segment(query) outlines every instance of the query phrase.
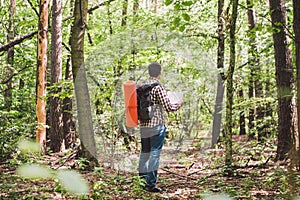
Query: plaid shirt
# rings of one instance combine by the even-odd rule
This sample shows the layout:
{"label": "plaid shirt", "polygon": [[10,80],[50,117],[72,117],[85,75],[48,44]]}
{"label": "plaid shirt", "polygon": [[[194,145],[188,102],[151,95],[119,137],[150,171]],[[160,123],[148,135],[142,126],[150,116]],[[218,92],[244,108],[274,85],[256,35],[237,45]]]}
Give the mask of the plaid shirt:
{"label": "plaid shirt", "polygon": [[[151,94],[151,99],[154,103],[154,115],[152,119],[150,120],[140,121],[140,127],[153,127],[159,125],[164,125],[165,123],[163,115],[163,109],[167,112],[177,111],[180,107],[180,105],[176,104],[171,104],[170,100],[164,87],[161,84],[156,86],[151,90],[150,96]],[[150,77],[146,82],[145,80],[144,84],[152,84],[157,82],[159,83],[158,79],[153,77]]]}

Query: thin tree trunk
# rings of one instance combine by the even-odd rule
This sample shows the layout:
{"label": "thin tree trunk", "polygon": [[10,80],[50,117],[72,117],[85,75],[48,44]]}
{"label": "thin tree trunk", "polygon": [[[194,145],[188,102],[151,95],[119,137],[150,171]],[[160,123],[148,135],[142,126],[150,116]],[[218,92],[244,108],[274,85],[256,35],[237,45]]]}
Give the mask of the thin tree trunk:
{"label": "thin tree trunk", "polygon": [[74,81],[74,85],[77,107],[78,118],[79,134],[81,142],[81,156],[85,157],[90,160],[97,161],[96,149],[93,129],[91,109],[90,102],[90,98],[87,84],[85,68],[84,63],[84,35],[87,23],[87,12],[88,0],[75,0],[74,17],[74,22],[71,31],[71,49],[72,69]]}
{"label": "thin tree trunk", "polygon": [[293,133],[293,106],[292,101],[293,93],[292,95],[293,81],[293,73],[290,50],[287,45],[289,44],[286,34],[285,26],[286,24],[286,15],[285,4],[284,0],[270,0],[270,6],[272,25],[276,31],[273,32],[274,48],[275,54],[276,76],[277,89],[278,101],[278,139],[276,160],[282,160],[287,158],[287,154],[292,147],[293,143],[292,139]]}
{"label": "thin tree trunk", "polygon": [[[7,42],[9,43],[14,40],[14,24],[16,8],[16,1],[14,0],[10,0],[10,5],[9,24],[8,31]],[[4,105],[7,110],[11,110],[12,102],[12,81],[10,78],[6,84],[6,88],[4,94],[4,101],[5,105]],[[7,50],[7,62],[8,62],[6,75],[7,77],[11,77],[13,72],[12,72],[14,57],[14,47],[12,47]]]}
{"label": "thin tree trunk", "polygon": [[[255,137],[256,132],[255,127],[255,105],[251,105],[252,106],[249,106],[248,124],[249,131],[248,138],[250,139],[254,139]],[[249,99],[253,99],[254,97],[254,82],[255,76],[253,68],[253,62],[249,63],[250,67],[249,82],[248,89],[248,93]],[[251,59],[250,57],[249,59]]]}
{"label": "thin tree trunk", "polygon": [[110,35],[114,34],[113,33],[113,30],[111,17],[110,4],[108,1],[107,6],[107,12],[109,27]]}
{"label": "thin tree trunk", "polygon": [[123,4],[122,15],[122,19],[121,26],[126,26],[127,20],[127,16],[128,4],[128,0],[123,0]]}
{"label": "thin tree trunk", "polygon": [[224,27],[225,29],[224,22],[224,0],[218,0],[218,38],[217,67],[220,72],[218,73],[217,90],[215,105],[215,108],[213,116],[212,138],[212,142],[211,147],[213,148],[214,146],[218,141],[219,140],[222,121],[222,108],[224,92],[224,83],[225,77],[222,71],[224,67],[224,58],[225,38]]}
{"label": "thin tree trunk", "polygon": [[157,13],[158,7],[158,0],[154,0],[154,12]]}
{"label": "thin tree trunk", "polygon": [[[64,138],[65,148],[68,149],[72,147],[72,144],[74,144],[76,140],[75,128],[75,123],[74,123],[72,111],[73,111],[73,98],[67,97],[63,99],[63,126]],[[65,76],[65,80],[72,80],[72,76],[71,59],[71,55],[69,55],[67,59]],[[73,91],[69,91],[70,93]]]}
{"label": "thin tree trunk", "polygon": [[[64,140],[65,148],[68,149],[72,147],[72,146],[76,141],[76,133],[75,135],[76,128],[75,123],[73,117],[73,98],[71,97],[67,97],[63,99],[63,122]],[[73,80],[72,68],[71,63],[71,55],[68,55],[66,64],[65,77],[65,81],[69,81]],[[74,14],[74,0],[70,0],[70,12]],[[68,91],[71,95],[73,91],[69,88],[68,87],[69,91]]]}
{"label": "thin tree trunk", "polygon": [[[14,24],[16,8],[16,4],[15,0],[10,0],[10,13],[9,26],[7,40],[8,43],[14,40]],[[10,110],[12,105],[12,79],[10,79],[6,84],[7,88],[5,90],[4,96],[5,108],[8,110]],[[7,77],[11,77],[13,72],[12,71],[13,67],[14,55],[14,47],[12,47],[7,50],[7,63],[8,61],[7,70]]]}
{"label": "thin tree trunk", "polygon": [[48,35],[48,12],[49,0],[40,0],[40,11],[38,25],[38,36],[37,59],[37,79],[36,86],[37,90],[36,99],[36,113],[38,125],[36,132],[36,140],[41,146],[43,153],[45,153],[46,133],[46,99],[45,101],[46,93],[46,73],[47,65]]}
{"label": "thin tree trunk", "polygon": [[[249,47],[248,56],[249,54],[248,60],[250,69],[249,84],[249,88],[248,86],[249,91],[248,93],[249,99],[254,98],[254,88],[255,90],[254,83],[256,78],[255,75],[255,64],[256,64],[254,59],[255,45],[254,47],[255,41],[255,34],[252,34],[255,26],[255,21],[252,0],[247,0],[247,8],[249,32]],[[255,128],[255,105],[251,105],[249,108],[249,114],[248,118],[249,124],[248,123],[249,129],[249,139],[254,139],[256,131]]]}
{"label": "thin tree trunk", "polygon": [[[255,30],[256,25],[255,12],[253,6],[253,0],[247,0],[247,9],[248,17],[249,35],[248,33],[249,41],[249,50],[248,52],[249,56],[248,60],[250,69],[249,85],[249,99],[254,97],[259,98],[263,98],[263,93],[262,84],[260,80],[259,61],[257,48],[256,35],[256,28]],[[256,131],[259,135],[257,136],[260,138],[266,136],[265,125],[263,125],[264,111],[263,106],[259,105],[257,106],[255,105],[249,109],[249,139],[254,139]]]}
{"label": "thin tree trunk", "polygon": [[[246,135],[246,128],[245,115],[245,111],[243,110],[241,110],[239,116],[239,128],[240,126],[239,134],[242,135]],[[240,89],[238,93],[238,94],[240,101],[244,101],[244,94],[243,89]]]}
{"label": "thin tree trunk", "polygon": [[233,77],[235,65],[235,45],[236,39],[235,35],[236,25],[237,16],[238,0],[233,0],[232,3],[232,20],[230,24],[230,58],[228,71],[227,76],[227,83],[226,94],[227,98],[226,105],[226,116],[225,137],[225,145],[226,149],[225,158],[225,165],[229,167],[232,165],[232,132],[233,124],[232,120],[233,108],[233,92],[234,94],[233,85]]}
{"label": "thin tree trunk", "polygon": [[62,99],[57,95],[61,91],[61,87],[59,87],[59,83],[62,79],[62,0],[53,0],[52,10],[51,43],[51,84],[52,88],[50,100],[50,110],[49,117],[50,127],[49,131],[50,135],[50,147],[53,152],[58,152],[64,149],[63,141],[64,135],[63,131],[62,108]]}
{"label": "thin tree trunk", "polygon": [[135,16],[137,14],[139,7],[139,0],[134,0],[133,7],[133,15]]}

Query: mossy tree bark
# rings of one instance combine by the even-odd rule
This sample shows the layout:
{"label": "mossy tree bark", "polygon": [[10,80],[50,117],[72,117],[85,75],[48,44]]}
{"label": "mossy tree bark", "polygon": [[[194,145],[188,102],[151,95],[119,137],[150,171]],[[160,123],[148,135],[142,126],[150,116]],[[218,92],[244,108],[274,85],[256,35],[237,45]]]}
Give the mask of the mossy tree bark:
{"label": "mossy tree bark", "polygon": [[233,122],[232,118],[233,110],[233,96],[234,92],[233,83],[233,77],[235,66],[235,47],[236,39],[235,35],[236,27],[236,22],[238,13],[237,12],[238,4],[238,0],[233,0],[232,3],[232,19],[230,23],[230,29],[229,36],[230,42],[229,40],[230,46],[230,55],[229,66],[227,74],[226,97],[227,95],[226,108],[226,115],[225,136],[225,145],[226,149],[225,158],[225,165],[230,168],[232,164],[232,134]]}

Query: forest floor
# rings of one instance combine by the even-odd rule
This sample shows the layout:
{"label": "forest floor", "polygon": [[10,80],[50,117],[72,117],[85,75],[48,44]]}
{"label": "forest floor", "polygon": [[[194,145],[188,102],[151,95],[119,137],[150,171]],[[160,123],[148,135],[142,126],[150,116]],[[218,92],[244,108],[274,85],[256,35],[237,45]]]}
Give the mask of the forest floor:
{"label": "forest floor", "polygon": [[[260,145],[253,141],[248,142],[245,137],[234,137],[235,141],[233,155],[233,166],[230,172],[224,165],[224,149],[220,147],[214,149],[204,148],[200,145],[201,141],[196,142],[186,151],[181,155],[182,159],[161,167],[159,171],[159,176],[158,185],[165,191],[162,193],[150,193],[142,190],[140,186],[140,179],[133,173],[117,171],[107,167],[94,167],[90,168],[86,165],[84,160],[78,160],[70,156],[58,155],[49,155],[42,158],[44,164],[53,169],[62,168],[71,169],[80,173],[89,184],[90,190],[89,194],[82,196],[76,196],[68,192],[60,185],[56,179],[30,180],[23,178],[16,174],[16,168],[22,163],[15,158],[0,165],[0,185],[1,189],[0,194],[0,199],[114,199],[231,199],[298,199],[296,196],[300,194],[300,174],[291,168],[288,162],[278,163],[274,163],[275,149],[274,141],[271,143]],[[32,158],[26,161],[33,162]]]}

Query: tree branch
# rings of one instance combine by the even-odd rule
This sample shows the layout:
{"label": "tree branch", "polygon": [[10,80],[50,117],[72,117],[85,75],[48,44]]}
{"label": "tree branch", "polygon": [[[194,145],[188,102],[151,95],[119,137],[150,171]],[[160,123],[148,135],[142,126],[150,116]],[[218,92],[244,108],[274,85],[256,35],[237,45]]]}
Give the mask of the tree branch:
{"label": "tree branch", "polygon": [[36,8],[35,8],[30,0],[27,0],[27,1],[36,14],[39,18],[39,14]]}
{"label": "tree branch", "polygon": [[99,3],[96,5],[88,9],[88,13],[91,14],[92,14],[92,12],[102,6],[109,4],[114,1],[116,0],[107,0],[107,1]]}
{"label": "tree branch", "polygon": [[6,51],[10,48],[16,45],[16,44],[20,44],[22,42],[26,39],[31,38],[36,34],[37,34],[37,31],[33,32],[32,32],[17,39],[6,44],[2,46],[0,46],[0,52],[2,51]]}

